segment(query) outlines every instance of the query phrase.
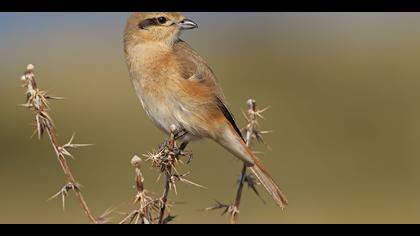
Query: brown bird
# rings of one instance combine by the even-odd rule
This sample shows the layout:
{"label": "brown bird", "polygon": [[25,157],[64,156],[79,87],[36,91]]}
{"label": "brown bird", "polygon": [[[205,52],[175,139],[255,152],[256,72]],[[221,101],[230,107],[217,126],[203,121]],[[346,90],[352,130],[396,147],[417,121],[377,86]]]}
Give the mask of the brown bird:
{"label": "brown bird", "polygon": [[287,200],[276,183],[264,167],[261,162],[246,145],[231,113],[227,107],[223,93],[211,69],[195,50],[179,38],[181,31],[184,30],[197,28],[197,24],[191,20],[187,19],[180,13],[158,12],[149,12],[145,13],[134,13],[128,18],[124,34],[124,50],[131,80],[142,105],[145,111],[154,124],[166,133],[170,133],[170,126],[175,125],[185,133],[177,141],[181,143],[180,147],[185,148],[190,141],[202,138],[209,138],[221,145],[246,164],[273,198],[278,206],[283,207],[287,204]]}

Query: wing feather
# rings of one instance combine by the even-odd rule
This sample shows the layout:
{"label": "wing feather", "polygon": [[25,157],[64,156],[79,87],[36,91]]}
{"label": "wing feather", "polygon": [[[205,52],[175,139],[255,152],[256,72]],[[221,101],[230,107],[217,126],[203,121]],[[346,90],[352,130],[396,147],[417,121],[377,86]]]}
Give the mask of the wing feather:
{"label": "wing feather", "polygon": [[181,75],[183,78],[201,83],[203,86],[207,86],[211,87],[210,91],[214,93],[212,97],[214,97],[217,108],[222,112],[224,116],[227,120],[232,126],[235,130],[238,135],[243,139],[242,135],[239,128],[236,124],[233,114],[229,110],[227,106],[225,101],[225,97],[221,88],[218,84],[216,77],[211,69],[200,55],[185,42],[179,39],[174,45],[174,52],[178,61],[179,71],[181,71]]}

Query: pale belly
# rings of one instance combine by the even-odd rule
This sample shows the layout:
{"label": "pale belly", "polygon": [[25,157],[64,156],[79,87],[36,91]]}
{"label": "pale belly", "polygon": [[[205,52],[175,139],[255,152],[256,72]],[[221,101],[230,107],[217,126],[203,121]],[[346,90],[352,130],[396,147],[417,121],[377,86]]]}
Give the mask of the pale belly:
{"label": "pale belly", "polygon": [[134,86],[138,97],[141,103],[143,108],[147,115],[157,127],[169,135],[171,125],[175,125],[178,129],[182,129],[186,130],[189,134],[184,137],[180,142],[187,141],[191,141],[200,138],[200,135],[194,134],[194,130],[191,126],[192,122],[188,120],[188,117],[192,117],[188,110],[185,109],[175,97],[170,96],[165,92],[149,94],[144,92],[143,86],[136,80],[132,80]]}
{"label": "pale belly", "polygon": [[175,125],[179,128],[182,128],[182,124],[174,117],[172,113],[169,109],[168,103],[169,102],[160,100],[161,101],[156,101],[155,102],[153,98],[149,98],[145,96],[139,96],[144,110],[148,116],[153,122],[154,124],[162,130],[167,133],[169,133],[170,127],[171,125]]}
{"label": "pale belly", "polygon": [[156,59],[167,54],[166,52],[154,51],[155,47],[152,49],[147,47],[147,45],[141,45],[131,49],[128,56],[130,75],[131,80],[133,84],[137,95],[145,112],[157,127],[166,133],[169,133],[171,125],[175,125],[177,128],[186,130],[189,134],[187,139],[196,139],[205,136],[206,132],[203,128],[203,124],[201,115],[197,115],[197,108],[194,103],[186,102],[183,106],[180,98],[179,100],[179,94],[175,90],[168,87],[171,83],[167,77],[177,73],[170,70],[170,63],[161,67],[164,68],[160,74],[154,70],[155,66],[150,63],[159,59]]}

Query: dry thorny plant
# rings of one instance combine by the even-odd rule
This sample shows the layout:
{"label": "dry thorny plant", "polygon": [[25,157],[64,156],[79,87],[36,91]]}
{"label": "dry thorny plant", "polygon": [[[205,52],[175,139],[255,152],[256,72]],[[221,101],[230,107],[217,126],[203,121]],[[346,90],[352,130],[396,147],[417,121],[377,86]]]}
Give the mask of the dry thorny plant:
{"label": "dry thorny plant", "polygon": [[[176,139],[185,132],[174,125],[170,127],[171,132],[169,138],[165,141],[154,151],[142,156],[151,163],[151,166],[158,169],[160,173],[157,180],[164,174],[164,183],[163,192],[161,197],[152,197],[150,193],[145,189],[144,178],[141,169],[142,159],[136,155],[132,158],[131,163],[135,169],[135,181],[137,192],[133,204],[137,206],[121,220],[120,224],[132,223],[139,224],[166,224],[174,220],[175,216],[170,214],[170,209],[173,204],[170,204],[168,197],[171,190],[177,194],[176,182],[181,182],[202,188],[206,188],[185,178],[190,172],[180,174],[177,169],[177,164],[189,164],[192,158],[192,153],[184,150],[177,145]],[[58,160],[67,179],[67,183],[54,195],[50,199],[61,196],[64,210],[65,204],[65,199],[68,195],[69,191],[73,191],[90,223],[105,223],[110,221],[106,218],[113,210],[108,210],[99,217],[95,217],[92,213],[83,197],[79,184],[76,180],[71,171],[67,162],[67,157],[74,158],[69,149],[88,146],[91,144],[73,144],[74,134],[68,143],[61,145],[58,143],[53,121],[48,113],[49,109],[49,100],[58,99],[63,98],[51,96],[46,92],[39,89],[36,83],[34,73],[34,66],[30,64],[21,78],[26,89],[26,103],[21,105],[33,111],[35,115],[36,132],[40,138],[47,133]],[[204,209],[209,210],[224,209],[222,215],[230,213],[230,223],[237,223],[242,193],[244,184],[251,188],[257,196],[261,198],[257,189],[257,185],[259,185],[251,173],[247,173],[247,169],[244,164],[239,179],[235,199],[233,204],[229,205],[216,201],[216,205]],[[247,146],[251,147],[252,141],[256,140],[263,144],[263,134],[270,131],[260,131],[258,127],[258,118],[264,118],[261,114],[268,108],[257,110],[255,100],[251,99],[247,101],[248,109],[248,113],[244,114],[247,121],[247,126],[243,129]]]}
{"label": "dry thorny plant", "polygon": [[[148,195],[144,187],[144,179],[140,167],[142,161],[140,157],[136,156],[132,157],[132,164],[135,168],[136,174],[135,180],[136,184],[137,192],[134,203],[138,205],[138,207],[126,216],[120,223],[122,224],[126,223],[157,224],[166,224],[174,220],[176,216],[170,215],[169,210],[170,205],[168,202],[168,197],[170,190],[174,190],[175,194],[177,194],[176,182],[181,182],[202,188],[206,188],[185,178],[189,173],[180,174],[176,168],[177,164],[188,164],[192,158],[192,153],[183,150],[178,147],[176,143],[176,137],[185,131],[179,130],[175,125],[171,125],[170,129],[171,131],[169,139],[164,142],[156,151],[142,155],[147,159],[145,160],[151,162],[152,167],[158,168],[160,172],[159,179],[162,173],[165,177],[163,195],[159,198],[153,198]],[[185,162],[181,159],[186,159]]]}
{"label": "dry thorny plant", "polygon": [[46,132],[67,180],[67,184],[64,185],[59,192],[50,198],[51,199],[60,196],[62,197],[63,209],[65,205],[65,198],[70,190],[73,190],[84,212],[87,216],[90,223],[99,223],[100,219],[93,216],[81,192],[80,185],[76,180],[70,169],[66,159],[69,157],[74,158],[68,150],[72,148],[77,148],[90,145],[86,144],[73,144],[74,134],[67,144],[61,145],[58,142],[53,121],[48,112],[49,110],[49,100],[56,99],[62,99],[62,98],[50,96],[46,91],[43,91],[38,88],[35,79],[34,70],[34,66],[30,64],[21,78],[23,85],[26,89],[26,103],[21,105],[32,110],[35,115],[35,121],[36,129],[35,131],[40,139]]}
{"label": "dry thorny plant", "polygon": [[[236,194],[234,201],[231,205],[222,203],[218,201],[212,206],[205,209],[206,211],[213,210],[223,209],[222,216],[229,212],[230,218],[230,224],[236,224],[238,219],[239,211],[244,184],[246,183],[251,190],[265,203],[265,202],[261,197],[257,189],[257,185],[260,185],[254,177],[252,173],[247,173],[247,168],[245,164],[244,164],[238,179]],[[257,109],[256,101],[253,99],[249,99],[247,102],[248,109],[247,113],[243,112],[244,116],[247,121],[247,126],[242,129],[242,132],[245,132],[245,141],[247,146],[251,148],[253,141],[256,140],[260,143],[264,143],[263,134],[269,133],[272,131],[261,131],[259,128],[258,118],[265,119],[261,114],[269,108],[267,107],[261,110]],[[269,149],[271,148],[268,145],[264,145]]]}

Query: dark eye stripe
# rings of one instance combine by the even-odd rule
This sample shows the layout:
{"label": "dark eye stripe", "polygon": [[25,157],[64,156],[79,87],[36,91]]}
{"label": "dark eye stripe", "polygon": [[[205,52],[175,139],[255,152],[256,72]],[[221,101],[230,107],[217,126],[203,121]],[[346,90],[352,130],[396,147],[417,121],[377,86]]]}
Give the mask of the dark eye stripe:
{"label": "dark eye stripe", "polygon": [[138,28],[143,29],[147,28],[149,26],[153,25],[157,25],[166,23],[168,19],[165,17],[161,17],[157,18],[152,18],[146,19],[142,21],[138,24]]}
{"label": "dark eye stripe", "polygon": [[142,21],[138,24],[138,26],[140,29],[144,29],[149,26],[153,25],[157,25],[158,23],[156,19],[157,18],[149,18],[151,19],[146,19]]}

